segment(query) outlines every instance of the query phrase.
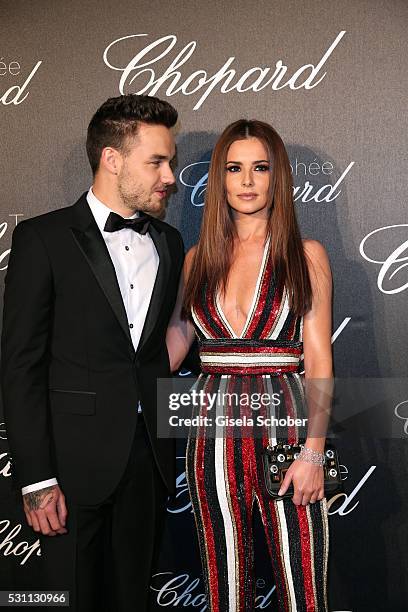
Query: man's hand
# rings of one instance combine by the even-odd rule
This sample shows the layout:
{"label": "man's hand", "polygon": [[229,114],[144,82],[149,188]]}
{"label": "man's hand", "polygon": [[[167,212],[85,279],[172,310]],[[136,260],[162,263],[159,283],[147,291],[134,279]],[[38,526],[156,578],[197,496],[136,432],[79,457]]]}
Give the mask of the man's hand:
{"label": "man's hand", "polygon": [[295,505],[306,505],[309,503],[313,503],[324,498],[324,475],[322,466],[299,460],[294,460],[287,471],[279,492],[280,496],[284,494],[288,488],[291,482],[293,483],[294,493],[292,500]]}
{"label": "man's hand", "polygon": [[54,536],[58,534],[63,534],[68,531],[65,527],[66,523],[67,511],[65,501],[65,497],[58,485],[55,485],[35,491],[23,495],[24,510],[28,524],[36,531],[45,535]]}

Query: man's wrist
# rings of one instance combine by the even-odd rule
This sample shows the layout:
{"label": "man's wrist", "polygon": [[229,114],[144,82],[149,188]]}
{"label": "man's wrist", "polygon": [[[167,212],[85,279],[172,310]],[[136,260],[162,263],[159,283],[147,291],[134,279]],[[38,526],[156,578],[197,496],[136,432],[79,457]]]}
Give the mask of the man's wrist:
{"label": "man's wrist", "polygon": [[34,492],[47,487],[58,485],[58,481],[55,477],[53,478],[37,482],[26,486],[22,488],[22,495],[25,495],[29,493]]}

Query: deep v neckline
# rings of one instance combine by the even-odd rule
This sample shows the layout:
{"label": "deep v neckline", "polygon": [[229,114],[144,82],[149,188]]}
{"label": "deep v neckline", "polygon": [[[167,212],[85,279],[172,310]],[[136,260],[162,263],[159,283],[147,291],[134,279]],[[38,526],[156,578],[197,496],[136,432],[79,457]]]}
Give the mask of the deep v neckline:
{"label": "deep v neckline", "polygon": [[263,279],[267,260],[268,260],[269,248],[269,237],[265,244],[262,259],[252,300],[250,309],[249,309],[244,326],[239,336],[232,327],[224,313],[219,298],[219,291],[216,292],[215,301],[216,308],[219,314],[219,315],[232,338],[239,339],[243,339],[253,319],[259,299],[260,293],[259,289]]}

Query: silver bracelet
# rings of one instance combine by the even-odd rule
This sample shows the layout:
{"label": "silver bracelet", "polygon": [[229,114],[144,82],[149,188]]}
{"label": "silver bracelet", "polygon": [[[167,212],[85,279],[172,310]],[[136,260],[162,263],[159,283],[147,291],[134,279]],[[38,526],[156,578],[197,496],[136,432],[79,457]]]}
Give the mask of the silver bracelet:
{"label": "silver bracelet", "polygon": [[325,456],[324,454],[309,448],[305,446],[302,446],[302,449],[297,458],[297,460],[300,460],[311,463],[316,465],[323,466],[325,462]]}

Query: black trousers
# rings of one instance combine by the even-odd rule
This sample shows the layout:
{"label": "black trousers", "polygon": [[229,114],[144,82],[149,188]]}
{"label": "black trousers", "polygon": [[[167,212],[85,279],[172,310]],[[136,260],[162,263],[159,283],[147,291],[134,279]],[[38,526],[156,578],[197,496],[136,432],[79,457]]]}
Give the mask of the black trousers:
{"label": "black trousers", "polygon": [[152,566],[156,557],[164,520],[167,491],[159,473],[152,452],[143,418],[139,418],[131,451],[126,469],[117,488],[103,503],[93,506],[81,506],[68,503],[67,534],[51,537],[41,536],[43,588],[49,590],[70,590],[70,611],[75,612],[143,612],[148,609],[148,604]]}

